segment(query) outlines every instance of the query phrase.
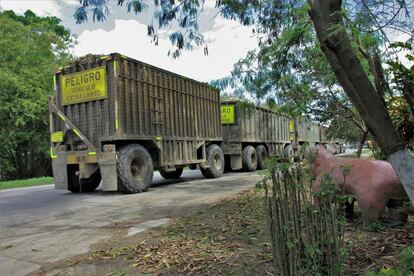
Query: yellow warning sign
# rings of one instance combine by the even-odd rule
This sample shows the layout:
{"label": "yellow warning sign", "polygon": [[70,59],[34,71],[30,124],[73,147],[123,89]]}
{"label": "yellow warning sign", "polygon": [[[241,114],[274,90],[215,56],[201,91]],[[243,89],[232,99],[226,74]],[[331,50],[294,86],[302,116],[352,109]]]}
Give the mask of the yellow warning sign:
{"label": "yellow warning sign", "polygon": [[222,124],[234,124],[235,122],[235,106],[233,105],[222,105],[221,108],[221,120]]}
{"label": "yellow warning sign", "polygon": [[84,102],[95,100],[103,99],[107,97],[106,84],[106,70],[104,66],[72,74],[62,76],[61,82],[62,100],[62,105],[67,105]]}
{"label": "yellow warning sign", "polygon": [[59,131],[60,132],[55,132],[51,133],[51,142],[53,142],[58,143],[63,142],[63,132]]}

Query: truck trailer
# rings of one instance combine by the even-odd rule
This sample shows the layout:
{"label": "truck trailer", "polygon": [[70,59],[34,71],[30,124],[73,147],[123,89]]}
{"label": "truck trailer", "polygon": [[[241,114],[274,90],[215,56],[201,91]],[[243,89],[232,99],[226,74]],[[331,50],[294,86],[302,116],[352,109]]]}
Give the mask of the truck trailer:
{"label": "truck trailer", "polygon": [[224,155],[221,148],[222,138],[219,91],[212,89],[207,85],[119,54],[114,53],[109,55],[73,63],[56,71],[55,78],[55,95],[49,99],[52,165],[56,189],[67,189],[73,192],[94,191],[102,180],[102,190],[107,191],[119,191],[125,193],[144,192],[151,184],[154,170],[159,170],[161,175],[166,178],[179,178],[186,165],[198,165],[206,178],[220,177],[224,172]]}
{"label": "truck trailer", "polygon": [[230,169],[234,170],[241,169],[245,171],[251,171],[264,168],[264,160],[269,156],[277,156],[284,160],[289,160],[293,155],[293,149],[291,145],[290,136],[289,123],[291,119],[290,117],[267,108],[256,106],[240,101],[223,101],[221,104],[221,114],[223,133],[223,142],[222,146],[226,161],[226,166]]}
{"label": "truck trailer", "polygon": [[326,139],[325,128],[316,123],[307,121],[302,118],[293,118],[284,114],[268,108],[253,105],[242,101],[234,100],[221,101],[221,117],[223,132],[223,142],[222,147],[225,157],[227,168],[232,170],[239,169],[246,171],[251,171],[264,168],[264,160],[269,156],[276,156],[279,160],[284,162],[301,161],[306,158],[308,158],[313,150],[321,146],[327,148],[334,153],[338,153],[337,148],[339,149],[338,142]]}
{"label": "truck trailer", "polygon": [[180,177],[185,166],[192,168],[199,167],[205,178],[219,178],[225,169],[234,170],[254,171],[265,167],[264,160],[269,156],[276,156],[282,161],[299,161],[307,155],[311,149],[321,145],[334,147],[337,143],[326,138],[325,129],[317,124],[293,118],[273,110],[239,101],[220,101],[219,91],[199,82],[116,53],[75,62],[55,72],[55,94],[49,100],[51,144],[50,149],[55,185],[56,189],[65,189],[75,192],[89,192],[95,190],[101,182],[103,191],[117,191],[125,193],[145,192],[151,184],[154,170],[158,170],[164,178],[175,179]]}

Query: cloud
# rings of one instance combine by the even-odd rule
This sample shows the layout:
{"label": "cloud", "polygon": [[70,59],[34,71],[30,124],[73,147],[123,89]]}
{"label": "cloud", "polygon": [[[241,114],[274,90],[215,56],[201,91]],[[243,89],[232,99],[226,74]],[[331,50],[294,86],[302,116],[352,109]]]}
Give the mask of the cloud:
{"label": "cloud", "polygon": [[166,55],[171,46],[169,39],[160,39],[158,47],[150,42],[150,38],[146,35],[147,31],[146,25],[133,20],[115,20],[115,25],[114,29],[110,31],[101,30],[85,30],[78,38],[78,45],[75,46],[74,53],[79,56],[90,53],[99,54],[107,54],[113,52],[119,52],[123,54],[142,61],[162,68],[201,81],[208,81],[229,75],[235,62],[244,57],[247,52],[257,46],[256,39],[252,37],[250,28],[244,27],[233,29],[234,25],[239,23],[219,18],[217,24],[223,24],[223,27],[215,31],[204,32],[206,40],[211,41],[208,45],[209,51],[209,56],[204,56],[203,47],[189,51],[185,51],[180,58],[174,60]]}
{"label": "cloud", "polygon": [[78,36],[78,43],[73,50],[74,54],[79,56],[91,53],[96,54],[107,54],[113,52],[118,52],[131,57],[200,81],[208,81],[229,75],[235,62],[244,57],[247,52],[257,46],[256,39],[251,33],[251,28],[243,26],[234,21],[227,20],[217,15],[218,10],[214,8],[215,1],[207,0],[203,12],[199,18],[200,32],[203,34],[209,50],[209,55],[205,57],[203,47],[188,51],[184,51],[181,57],[175,60],[168,56],[167,53],[171,46],[167,33],[160,36],[159,45],[155,46],[147,35],[147,25],[151,22],[153,14],[153,6],[149,5],[147,11],[139,14],[128,13],[125,5],[121,7],[117,5],[117,1],[109,1],[111,14],[105,22],[93,23],[92,20],[84,24],[76,25],[73,16],[75,7],[79,5],[78,0],[0,0],[0,7],[4,10],[13,10],[20,15],[29,9],[41,16],[53,15],[62,19],[62,24]]}

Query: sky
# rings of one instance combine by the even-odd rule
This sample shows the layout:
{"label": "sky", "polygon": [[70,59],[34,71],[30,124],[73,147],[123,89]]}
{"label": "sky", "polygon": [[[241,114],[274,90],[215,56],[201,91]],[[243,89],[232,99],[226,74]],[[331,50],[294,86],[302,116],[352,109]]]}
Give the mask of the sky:
{"label": "sky", "polygon": [[160,36],[158,46],[155,46],[147,35],[147,26],[151,21],[153,13],[150,6],[142,14],[127,13],[126,6],[120,7],[116,5],[117,1],[113,0],[109,1],[111,14],[105,22],[95,23],[91,20],[84,24],[76,24],[73,15],[75,8],[80,3],[76,0],[0,0],[0,10],[11,10],[22,15],[28,8],[40,16],[55,16],[62,19],[62,24],[77,36],[77,43],[72,50],[77,57],[87,54],[106,54],[117,52],[156,66],[197,80],[206,82],[228,76],[232,70],[233,64],[246,55],[248,51],[257,48],[257,40],[250,27],[245,27],[234,21],[227,20],[221,17],[214,17],[216,11],[214,7],[215,0],[207,0],[203,14],[199,17],[200,31],[207,42],[209,55],[204,55],[203,47],[197,48],[191,51],[185,51],[178,59],[174,59],[166,54],[171,47],[167,32]]}

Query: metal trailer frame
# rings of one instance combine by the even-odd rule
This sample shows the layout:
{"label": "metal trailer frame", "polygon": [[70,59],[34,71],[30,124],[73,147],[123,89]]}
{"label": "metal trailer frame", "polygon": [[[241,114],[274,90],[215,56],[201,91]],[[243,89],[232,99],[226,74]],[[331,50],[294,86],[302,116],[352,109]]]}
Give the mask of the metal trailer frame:
{"label": "metal trailer frame", "polygon": [[[68,189],[68,165],[79,165],[79,178],[89,178],[97,169],[100,169],[104,191],[117,191],[117,152],[120,147],[133,143],[143,145],[151,155],[154,163],[154,169],[163,169],[168,172],[189,164],[198,164],[205,169],[209,167],[206,158],[206,147],[210,144],[222,144],[222,131],[220,117],[220,106],[219,92],[202,83],[130,58],[116,53],[57,69],[55,76],[55,95],[49,99],[51,144],[50,148],[56,189]],[[77,81],[78,75],[70,75],[98,68],[105,70],[106,97],[62,105],[62,77],[73,78]]]}

